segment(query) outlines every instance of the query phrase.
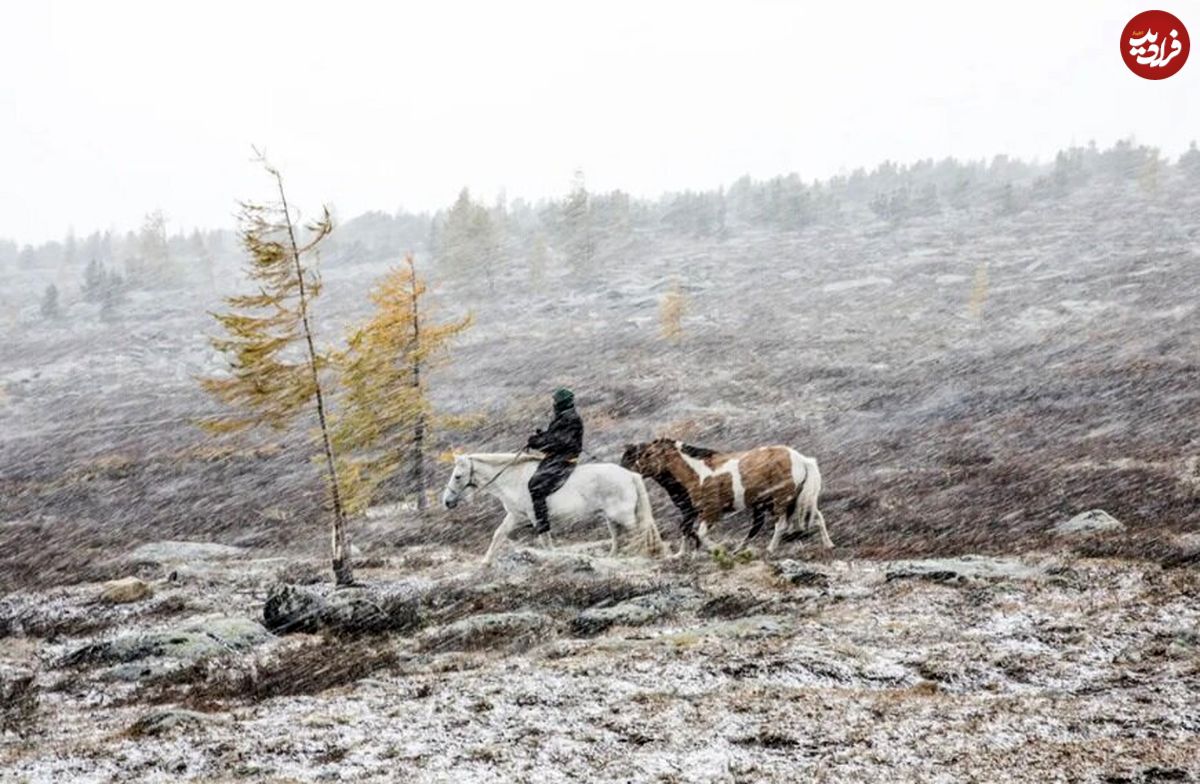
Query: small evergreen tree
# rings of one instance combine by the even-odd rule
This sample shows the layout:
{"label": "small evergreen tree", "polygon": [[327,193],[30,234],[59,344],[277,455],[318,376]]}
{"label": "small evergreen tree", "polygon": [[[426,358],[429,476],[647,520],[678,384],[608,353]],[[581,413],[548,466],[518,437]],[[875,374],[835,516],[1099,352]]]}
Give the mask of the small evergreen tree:
{"label": "small evergreen tree", "polygon": [[464,276],[482,273],[487,280],[489,291],[494,291],[494,268],[499,259],[500,249],[500,233],[491,213],[486,207],[472,200],[468,189],[464,188],[455,203],[447,213],[437,239],[438,262],[453,275]]}
{"label": "small evergreen tree", "polygon": [[118,273],[105,271],[102,267],[103,279],[100,291],[100,316],[103,321],[113,321],[117,316],[116,306],[124,301],[125,295],[124,279]]}
{"label": "small evergreen tree", "polygon": [[563,240],[568,252],[569,259],[576,272],[582,272],[590,268],[594,250],[594,242],[590,198],[585,186],[584,173],[578,169],[575,174],[573,187],[562,206],[561,226],[564,233]]}
{"label": "small evergreen tree", "polygon": [[106,270],[103,265],[92,257],[85,269],[82,292],[84,300],[88,302],[98,302],[102,300],[107,282]]}
{"label": "small evergreen tree", "polygon": [[448,418],[435,415],[428,400],[426,371],[447,359],[450,340],[469,327],[472,317],[436,325],[425,320],[424,297],[428,288],[416,274],[414,257],[409,253],[402,266],[392,269],[380,280],[370,297],[376,308],[374,315],[351,334],[347,351],[338,356],[341,384],[339,413],[333,431],[334,445],[343,457],[340,466],[345,483],[348,512],[363,511],[379,486],[408,466],[409,488],[415,493],[419,510],[426,509],[423,463],[429,427],[451,423]]}
{"label": "small evergreen tree", "polygon": [[1189,148],[1185,153],[1180,156],[1177,165],[1181,173],[1186,177],[1193,180],[1200,180],[1200,149],[1197,148],[1197,142],[1194,140],[1189,143]]}
{"label": "small evergreen tree", "polygon": [[108,269],[93,257],[86,267],[81,292],[85,301],[100,304],[100,316],[105,321],[112,321],[116,315],[116,308],[124,299],[125,282],[121,275]]}
{"label": "small evergreen tree", "polygon": [[59,295],[57,287],[52,283],[45,288],[40,306],[41,315],[48,320],[58,319],[60,315],[59,304]]}
{"label": "small evergreen tree", "polygon": [[535,237],[529,258],[529,277],[530,285],[535,289],[540,289],[544,282],[549,253],[544,235],[539,232]]}
{"label": "small evergreen tree", "polygon": [[315,413],[324,454],[332,512],[332,566],[338,585],[353,584],[353,578],[343,505],[321,381],[322,370],[328,365],[329,357],[315,348],[310,319],[311,300],[320,293],[320,280],[307,262],[316,255],[316,247],[333,231],[329,213],[307,227],[309,236],[303,244],[298,240],[280,172],[260,157],[260,162],[275,181],[280,200],[273,204],[243,203],[239,219],[240,240],[249,257],[248,273],[258,292],[227,297],[228,312],[213,314],[226,334],[210,343],[228,358],[231,375],[201,380],[204,388],[237,413],[205,423],[208,429],[220,433],[266,425],[278,429],[285,428],[307,411]]}
{"label": "small evergreen tree", "polygon": [[137,237],[137,255],[130,259],[128,271],[132,279],[132,284],[138,287],[152,288],[165,286],[176,282],[178,271],[172,264],[166,230],[166,219],[160,209],[146,215],[142,228]]}

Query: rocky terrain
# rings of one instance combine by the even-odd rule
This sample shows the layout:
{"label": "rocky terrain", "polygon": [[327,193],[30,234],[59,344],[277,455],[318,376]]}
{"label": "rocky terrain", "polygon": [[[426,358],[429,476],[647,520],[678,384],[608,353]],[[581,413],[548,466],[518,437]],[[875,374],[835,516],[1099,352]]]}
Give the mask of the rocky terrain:
{"label": "rocky terrain", "polygon": [[[600,557],[603,541],[546,552],[513,546],[490,571],[477,566],[478,552],[428,545],[359,563],[365,587],[332,592],[324,584],[324,564],[184,543],[158,543],[120,559],[134,580],[10,594],[0,606],[0,670],[9,686],[32,676],[5,704],[0,766],[5,781],[589,781],[1188,781],[1200,776],[1200,572],[1153,563],[1076,556],[1077,538],[1052,551],[1010,556],[891,561],[819,559],[801,542],[773,564],[754,558],[666,561]],[[1120,537],[1122,532],[1092,532],[1073,537]]]}

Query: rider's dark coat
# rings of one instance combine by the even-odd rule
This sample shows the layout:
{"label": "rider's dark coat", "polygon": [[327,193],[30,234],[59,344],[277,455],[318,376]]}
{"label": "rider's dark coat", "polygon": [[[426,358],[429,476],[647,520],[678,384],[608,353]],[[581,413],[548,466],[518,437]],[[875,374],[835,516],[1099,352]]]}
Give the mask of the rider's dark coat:
{"label": "rider's dark coat", "polygon": [[561,488],[569,477],[575,463],[582,451],[583,437],[583,423],[570,399],[556,404],[553,418],[546,430],[537,432],[527,440],[527,448],[542,451],[546,456],[528,482],[535,514],[534,528],[540,533],[550,530],[545,498]]}

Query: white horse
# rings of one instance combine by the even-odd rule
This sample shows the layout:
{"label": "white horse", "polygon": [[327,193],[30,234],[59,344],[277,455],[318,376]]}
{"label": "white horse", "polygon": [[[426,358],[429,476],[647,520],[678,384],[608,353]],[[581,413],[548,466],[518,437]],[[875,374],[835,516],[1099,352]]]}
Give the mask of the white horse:
{"label": "white horse", "polygon": [[[588,463],[576,467],[563,486],[547,498],[547,510],[551,521],[576,520],[602,514],[608,525],[612,538],[610,555],[617,554],[619,528],[636,534],[631,538],[645,555],[660,556],[664,547],[652,510],[644,482],[640,475],[610,463]],[[467,490],[472,488],[498,498],[504,506],[506,515],[496,530],[483,562],[486,566],[492,563],[501,544],[521,521],[533,522],[534,514],[528,483],[541,459],[537,454],[481,453],[456,456],[452,473],[444,490],[442,500],[447,509],[453,509]],[[539,538],[543,546],[551,546],[549,533]]]}

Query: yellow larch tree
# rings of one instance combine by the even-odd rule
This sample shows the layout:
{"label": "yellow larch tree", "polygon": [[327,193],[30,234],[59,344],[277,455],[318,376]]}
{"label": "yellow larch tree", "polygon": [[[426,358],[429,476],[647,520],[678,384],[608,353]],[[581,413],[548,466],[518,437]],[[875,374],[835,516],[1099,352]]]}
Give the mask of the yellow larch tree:
{"label": "yellow larch tree", "polygon": [[247,272],[256,293],[226,297],[227,311],[213,314],[225,333],[209,342],[228,359],[229,373],[200,380],[204,389],[232,409],[231,413],[202,423],[211,432],[233,432],[261,426],[284,430],[307,413],[315,415],[322,447],[332,510],[332,566],[338,585],[354,584],[336,459],[331,440],[321,376],[330,358],[316,349],[310,319],[311,300],[320,294],[321,284],[313,266],[318,245],[333,231],[328,210],[316,221],[306,226],[306,236],[301,240],[288,205],[280,172],[259,158],[277,186],[279,201],[267,204],[243,203],[239,217],[239,239],[248,256]]}
{"label": "yellow larch tree", "polygon": [[425,312],[426,285],[417,274],[414,259],[410,252],[402,265],[389,270],[370,293],[376,312],[350,335],[347,349],[337,357],[341,384],[332,441],[342,456],[338,466],[345,483],[348,512],[363,512],[380,486],[404,470],[408,472],[407,488],[415,495],[419,510],[426,509],[424,458],[430,428],[450,424],[452,419],[437,415],[428,399],[427,371],[448,360],[450,341],[471,325],[471,315],[446,323],[428,323]]}
{"label": "yellow larch tree", "polygon": [[660,300],[659,317],[662,336],[669,341],[677,343],[681,341],[683,336],[682,320],[687,306],[687,299],[680,285],[676,282],[672,289]]}

